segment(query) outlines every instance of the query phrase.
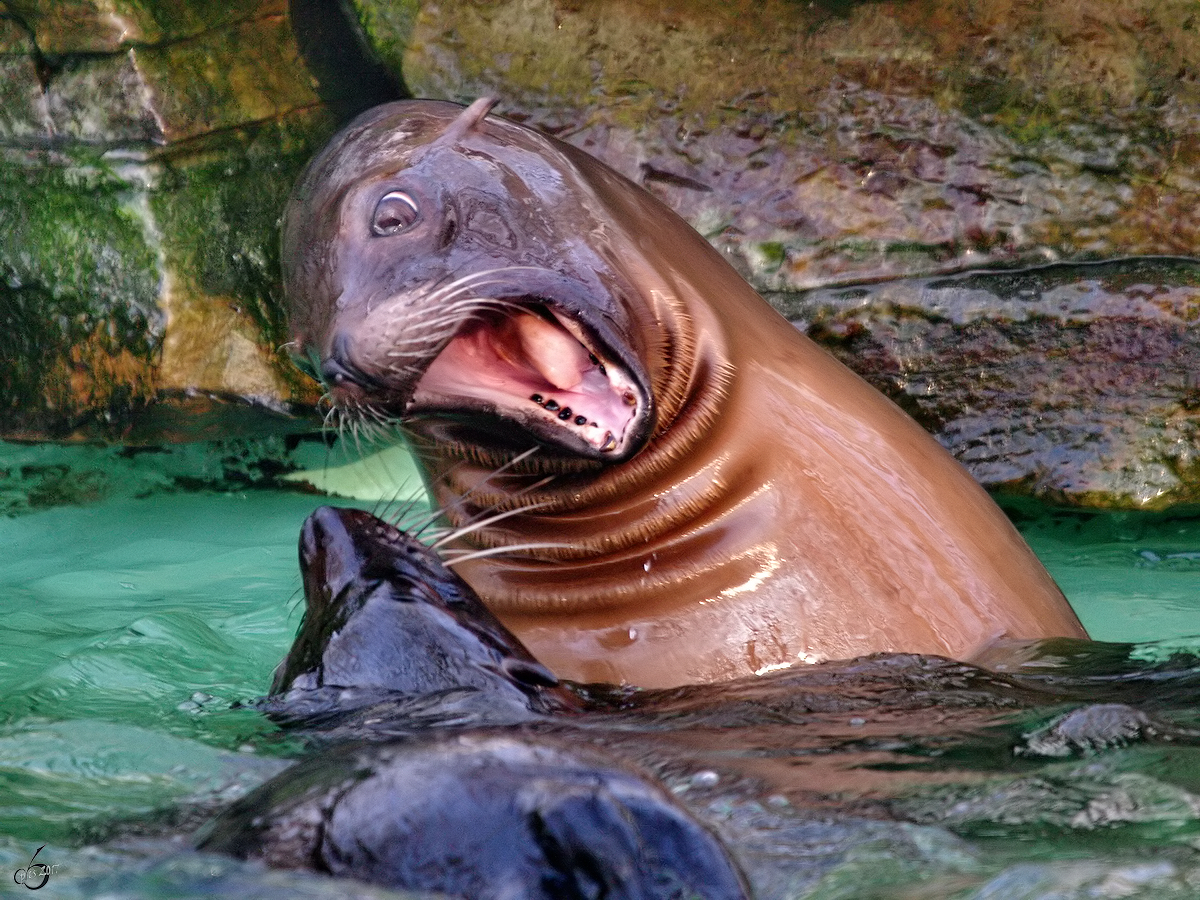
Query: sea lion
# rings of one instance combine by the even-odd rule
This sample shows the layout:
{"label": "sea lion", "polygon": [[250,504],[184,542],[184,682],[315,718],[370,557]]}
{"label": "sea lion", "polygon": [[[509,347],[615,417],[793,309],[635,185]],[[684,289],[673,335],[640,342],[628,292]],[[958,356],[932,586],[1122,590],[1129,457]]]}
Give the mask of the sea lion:
{"label": "sea lion", "polygon": [[587,898],[746,900],[749,896],[743,877],[717,838],[644,774],[604,752],[543,739],[478,733],[394,743],[344,745],[306,759],[241,799],[210,824],[199,843],[199,849],[262,861],[275,868],[306,868],[386,886],[484,900]]}
{"label": "sea lion", "polygon": [[[348,740],[383,740],[448,727],[495,727],[541,723],[583,729],[614,725],[622,731],[690,727],[705,723],[720,728],[790,723],[806,729],[812,715],[832,713],[843,720],[854,714],[907,711],[915,715],[933,706],[944,725],[947,705],[983,711],[989,722],[997,709],[1047,702],[1045,691],[1015,678],[947,659],[900,654],[790,668],[728,682],[656,690],[557,680],[493,614],[435,551],[396,526],[360,509],[320,507],[305,520],[298,545],[306,610],[291,647],[274,673],[269,696],[254,705],[278,724],[321,745]],[[1075,653],[1066,641],[1052,641],[1044,654],[1030,644],[1029,657],[1062,659]],[[1041,677],[1049,670],[1044,660],[1033,669]],[[1055,700],[1062,703],[1070,696],[1065,687]]]}
{"label": "sea lion", "polygon": [[578,149],[489,113],[492,101],[466,107],[431,100],[390,103],[363,114],[333,139],[301,175],[285,213],[282,244],[285,295],[295,352],[346,418],[367,427],[403,424],[445,519],[462,527],[459,546],[510,551],[462,562],[457,569],[503,622],[561,678],[661,686],[733,678],[805,662],[898,650],[969,658],[999,639],[1087,635],[1060,591],[997,506],[950,455],[897,407],[811,342],[764,302],[714,249],[657,199]]}
{"label": "sea lion", "polygon": [[307,608],[293,645],[273,676],[271,697],[259,707],[276,722],[343,745],[321,750],[235,803],[201,833],[198,847],[284,868],[307,868],[387,886],[473,898],[700,898],[746,900],[744,878],[719,841],[646,773],[607,752],[532,733],[462,732],[462,725],[511,725],[582,707],[582,703],[523,647],[431,550],[391,525],[362,510],[323,507],[308,516],[298,546]]}
{"label": "sea lion", "polygon": [[282,724],[354,733],[365,722],[365,733],[382,733],[381,716],[421,725],[513,724],[580,707],[581,702],[492,615],[467,584],[447,569],[438,556],[412,536],[363,510],[320,506],[304,521],[299,541],[299,558],[305,597],[305,615],[290,650],[274,672],[269,699],[259,704],[263,712]]}

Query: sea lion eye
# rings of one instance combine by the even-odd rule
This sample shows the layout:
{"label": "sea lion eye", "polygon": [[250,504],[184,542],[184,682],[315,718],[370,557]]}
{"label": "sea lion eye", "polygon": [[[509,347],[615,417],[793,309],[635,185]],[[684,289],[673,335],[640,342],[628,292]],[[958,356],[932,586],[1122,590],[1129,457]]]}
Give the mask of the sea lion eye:
{"label": "sea lion eye", "polygon": [[378,202],[373,214],[372,231],[376,236],[386,236],[401,232],[414,225],[420,216],[416,201],[407,193],[397,190],[386,193]]}

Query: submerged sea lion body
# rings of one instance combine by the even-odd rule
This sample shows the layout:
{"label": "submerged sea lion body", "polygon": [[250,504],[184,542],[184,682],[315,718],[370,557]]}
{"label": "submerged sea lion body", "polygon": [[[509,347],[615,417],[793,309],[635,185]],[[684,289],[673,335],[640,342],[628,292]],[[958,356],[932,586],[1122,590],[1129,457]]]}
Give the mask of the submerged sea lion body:
{"label": "submerged sea lion body", "polygon": [[740,872],[716,837],[646,776],[607,753],[548,740],[479,733],[437,736],[412,742],[342,746],[307,759],[238,801],[209,826],[199,849],[262,861],[275,868],[310,869],[390,887],[484,900],[557,900],[569,898],[745,900],[749,896]]}
{"label": "submerged sea lion body", "polygon": [[968,658],[998,639],[1086,635],[1063,596],[1001,511],[948,453],[893,404],[811,342],[768,306],[702,238],[656,199],[579,150],[487,113],[488,106],[412,101],[382,106],[355,120],[309,167],[287,209],[284,237],[285,286],[295,342],[340,409],[366,422],[405,422],[434,498],[453,525],[477,524],[457,541],[464,548],[513,547],[508,553],[463,562],[457,568],[493,611],[558,675],[581,681],[623,681],[649,686],[727,679],[805,662],[896,650]]}

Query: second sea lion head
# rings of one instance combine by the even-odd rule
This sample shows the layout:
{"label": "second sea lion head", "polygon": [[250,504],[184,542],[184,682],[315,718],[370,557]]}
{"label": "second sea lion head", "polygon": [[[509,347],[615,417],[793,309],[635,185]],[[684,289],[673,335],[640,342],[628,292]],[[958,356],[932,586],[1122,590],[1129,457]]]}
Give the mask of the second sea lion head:
{"label": "second sea lion head", "polygon": [[323,382],[335,407],[368,421],[424,420],[450,439],[503,451],[527,449],[531,438],[552,455],[604,463],[624,461],[641,449],[655,427],[647,335],[656,333],[641,298],[598,202],[579,170],[587,158],[539,132],[487,115],[494,101],[481,100],[467,108],[436,101],[403,101],[375,108],[356,119],[311,163],[294,190],[283,223],[283,268],[292,337],[300,363]]}
{"label": "second sea lion head", "polygon": [[560,682],[489,612],[468,585],[447,569],[431,549],[388,523],[362,510],[322,507],[309,516],[301,530],[299,551],[306,604],[305,617],[291,649],[275,672],[271,694],[329,689],[359,689],[415,698],[463,688],[493,695],[498,703],[508,698],[525,704],[527,698],[555,692]]}

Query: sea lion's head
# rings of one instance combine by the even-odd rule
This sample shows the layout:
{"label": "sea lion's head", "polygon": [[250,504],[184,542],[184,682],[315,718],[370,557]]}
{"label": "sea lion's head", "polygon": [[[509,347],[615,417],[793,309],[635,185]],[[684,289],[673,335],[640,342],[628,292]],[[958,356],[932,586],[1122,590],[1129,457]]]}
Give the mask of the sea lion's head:
{"label": "sea lion's head", "polygon": [[750,895],[744,876],[719,838],[643,771],[589,743],[514,732],[433,733],[402,741],[347,745],[311,755],[224,810],[199,836],[199,849],[257,861],[280,869],[305,869],[418,893],[491,900],[603,897],[612,900],[666,900],[685,896],[702,900],[746,900]]}
{"label": "sea lion's head", "polygon": [[441,439],[497,450],[525,450],[533,439],[551,455],[602,462],[626,461],[644,445],[655,425],[647,335],[657,333],[602,211],[603,207],[580,172],[582,154],[540,133],[487,115],[494,101],[480,100],[467,108],[436,101],[404,101],[377,107],[351,122],[309,166],[294,190],[283,224],[283,270],[290,326],[299,363],[326,385],[333,406],[368,421],[432,421]]}
{"label": "sea lion's head", "polygon": [[486,693],[497,705],[510,701],[521,707],[545,705],[562,692],[557,679],[490,613],[466,583],[449,571],[428,547],[384,521],[362,510],[321,507],[302,526],[299,549],[306,603],[305,617],[289,653],[276,670],[270,693],[294,695],[323,690],[350,691],[374,701],[381,696],[412,698],[459,690]]}

